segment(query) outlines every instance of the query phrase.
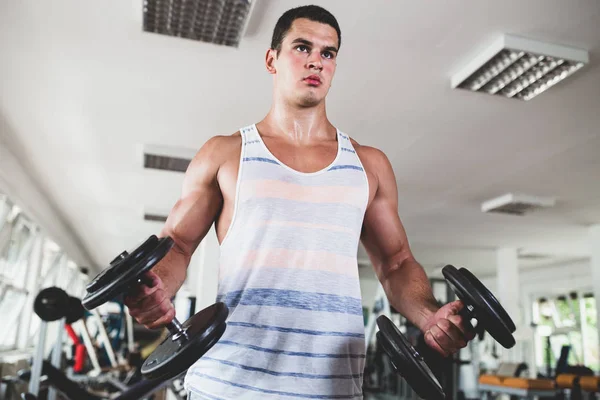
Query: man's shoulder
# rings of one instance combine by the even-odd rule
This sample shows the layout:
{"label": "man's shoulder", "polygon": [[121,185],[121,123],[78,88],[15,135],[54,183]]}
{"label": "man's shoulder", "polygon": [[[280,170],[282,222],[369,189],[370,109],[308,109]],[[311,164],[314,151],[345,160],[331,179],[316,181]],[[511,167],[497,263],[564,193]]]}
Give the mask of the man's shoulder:
{"label": "man's shoulder", "polygon": [[226,162],[233,157],[239,157],[241,145],[241,137],[240,130],[232,134],[221,134],[210,137],[199,149],[191,162],[191,167],[200,167],[208,165],[219,166]]}
{"label": "man's shoulder", "polygon": [[382,163],[388,162],[387,157],[383,151],[377,148],[372,146],[362,145],[354,139],[350,137],[349,138],[354,148],[362,163],[367,165],[372,166]]}
{"label": "man's shoulder", "polygon": [[241,144],[241,140],[242,136],[239,130],[234,133],[230,134],[221,134],[213,136],[205,143],[208,145],[216,146],[225,145],[225,146],[230,145]]}
{"label": "man's shoulder", "polygon": [[215,155],[224,154],[237,150],[241,147],[242,138],[239,130],[232,134],[221,134],[213,136],[207,140],[198,153],[214,153]]}

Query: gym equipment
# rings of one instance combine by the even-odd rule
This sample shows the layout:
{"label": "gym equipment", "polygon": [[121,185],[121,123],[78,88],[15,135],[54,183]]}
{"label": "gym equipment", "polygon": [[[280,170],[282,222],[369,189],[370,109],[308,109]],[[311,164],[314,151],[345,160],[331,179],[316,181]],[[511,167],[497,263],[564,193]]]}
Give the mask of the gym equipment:
{"label": "gym equipment", "polygon": [[507,377],[482,375],[479,380],[479,388],[482,400],[486,400],[491,398],[495,398],[499,395],[507,395],[513,398],[521,398],[525,399],[538,398],[555,398],[559,392],[554,381],[550,379],[530,379],[515,377]]}
{"label": "gym equipment", "polygon": [[424,360],[408,341],[398,328],[391,320],[384,316],[379,316],[377,323],[380,330],[376,335],[378,343],[380,342],[384,351],[388,356],[393,369],[406,380],[416,393],[421,397],[425,399],[444,399],[445,395],[441,385],[431,370],[427,365]]}
{"label": "gym equipment", "polygon": [[482,329],[486,331],[499,343],[506,348],[512,348],[515,344],[515,340],[512,334],[516,329],[513,321],[492,293],[469,271],[465,268],[456,269],[454,266],[448,265],[443,268],[442,272],[448,283],[465,306],[461,311],[461,315],[468,321],[472,319],[476,319],[478,323],[478,330]]}
{"label": "gym equipment", "polygon": [[[36,347],[36,352],[33,360],[31,376],[29,384],[29,394],[36,396],[39,394],[40,383],[42,374],[42,364],[44,361],[45,342],[47,334],[47,327],[49,322],[59,321],[57,340],[56,345],[54,349],[60,354],[60,347],[62,340],[62,336],[64,321],[69,303],[69,295],[63,290],[57,287],[51,287],[43,289],[39,292],[34,301],[34,313],[42,320],[39,332],[40,340]],[[50,393],[49,397],[55,396],[55,393]],[[52,360],[56,363],[58,361]]]}
{"label": "gym equipment", "polygon": [[[442,272],[448,283],[455,293],[464,305],[461,315],[468,321],[477,320],[476,331],[485,330],[505,348],[511,348],[516,343],[512,334],[516,328],[513,321],[490,291],[469,271],[464,268],[458,269],[451,265],[446,265]],[[376,335],[378,341],[381,341],[383,349],[388,356],[395,372],[404,377],[407,382],[419,396],[427,400],[445,399],[446,395],[440,383],[423,358],[408,341],[392,321],[384,315],[380,315],[377,319],[379,330]]]}
{"label": "gym equipment", "polygon": [[[229,312],[227,307],[223,302],[218,302],[196,314],[182,324],[175,318],[165,326],[170,333],[150,356],[146,360],[142,366],[141,371],[142,375],[150,379],[169,379],[179,375],[186,370],[218,341],[226,329],[225,321]],[[87,293],[82,302],[84,309],[91,310],[105,303],[124,295],[139,284],[151,285],[145,274],[155,266],[170,250],[174,244],[173,240],[169,237],[159,238],[153,234],[149,238],[131,252],[124,251],[111,262],[109,267],[104,270],[87,285]]]}
{"label": "gym equipment", "polygon": [[34,301],[34,312],[39,316],[42,321],[48,322],[57,321],[65,316],[65,310],[67,309],[69,302],[69,296],[65,291],[57,287],[48,287],[39,292]]}
{"label": "gym equipment", "polygon": [[85,310],[82,305],[81,300],[75,297],[69,296],[68,298],[65,315],[66,319],[66,324],[70,325],[78,321],[83,318],[84,318],[85,314]]}
{"label": "gym equipment", "polygon": [[[66,399],[73,400],[103,400],[107,397],[102,397],[89,392],[83,387],[82,382],[76,382],[67,377],[64,373],[47,361],[44,361],[42,365],[42,372],[47,378],[47,383],[50,387],[58,390]],[[150,396],[165,387],[169,386],[172,382],[161,379],[151,379],[147,380],[142,380],[128,387],[117,396],[109,397],[113,400],[138,400]],[[27,382],[31,377],[31,372],[28,370],[23,370],[19,372],[19,378]],[[176,395],[177,399],[181,397]]]}
{"label": "gym equipment", "polygon": [[[157,378],[171,374],[178,375],[190,366],[218,341],[223,334],[226,328],[225,320],[228,313],[225,303],[217,303],[194,315],[184,323],[181,328],[187,333],[179,338],[166,338],[150,355],[141,367],[141,372],[144,376]],[[169,371],[172,367],[176,371]]]}

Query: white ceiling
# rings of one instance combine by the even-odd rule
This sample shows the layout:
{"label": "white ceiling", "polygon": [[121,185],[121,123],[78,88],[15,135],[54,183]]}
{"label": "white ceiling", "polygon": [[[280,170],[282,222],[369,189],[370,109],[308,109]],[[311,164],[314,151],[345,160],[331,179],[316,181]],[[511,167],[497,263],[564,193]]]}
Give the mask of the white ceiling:
{"label": "white ceiling", "polygon": [[[494,270],[494,248],[507,245],[556,258],[523,262],[523,267],[588,256],[587,225],[600,222],[600,4],[598,0],[459,1],[441,2],[316,0],[335,14],[341,25],[343,38],[337,73],[327,104],[332,122],[363,144],[383,148],[394,165],[399,188],[401,215],[418,258],[428,267],[459,262],[485,274]],[[197,149],[212,135],[233,133],[240,127],[260,120],[270,108],[271,81],[262,64],[273,27],[280,14],[301,1],[258,0],[247,35],[236,49],[141,32],[141,1],[20,0],[0,2],[0,114],[10,128],[6,139],[79,237],[94,261],[103,266],[118,253],[160,229],[160,225],[141,220],[144,207],[168,211],[179,196],[182,174],[142,170],[141,146],[147,144]],[[591,64],[561,84],[528,103],[450,89],[449,77],[503,32],[590,50]],[[480,202],[508,192],[557,197],[557,207],[524,217],[481,214]]]}

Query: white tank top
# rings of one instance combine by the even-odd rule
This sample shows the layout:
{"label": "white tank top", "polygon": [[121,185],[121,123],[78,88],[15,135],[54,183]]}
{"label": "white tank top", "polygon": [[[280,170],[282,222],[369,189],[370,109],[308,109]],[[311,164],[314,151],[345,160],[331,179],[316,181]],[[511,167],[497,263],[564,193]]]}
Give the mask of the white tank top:
{"label": "white tank top", "polygon": [[338,131],[338,149],[336,158],[329,166],[315,173],[303,173],[286,166],[271,153],[262,140],[254,124],[241,130],[242,144],[233,220],[221,247],[217,301],[224,301],[230,308],[226,331],[220,341],[189,369],[186,378],[186,388],[198,398],[214,399],[361,399],[365,353],[364,326],[357,260],[358,245],[369,193],[366,174],[348,136]]}

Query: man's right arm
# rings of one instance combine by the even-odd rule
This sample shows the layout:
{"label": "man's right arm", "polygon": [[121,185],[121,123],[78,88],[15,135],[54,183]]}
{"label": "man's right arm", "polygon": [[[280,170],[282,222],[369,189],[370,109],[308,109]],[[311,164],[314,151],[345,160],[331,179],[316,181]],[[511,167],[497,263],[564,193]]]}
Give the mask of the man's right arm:
{"label": "man's right arm", "polygon": [[223,205],[223,199],[217,179],[219,169],[228,156],[223,142],[231,139],[218,136],[210,139],[200,150],[191,162],[185,174],[181,197],[173,207],[159,236],[170,236],[174,242],[173,249],[147,274],[153,281],[152,287],[141,285],[125,299],[131,315],[147,327],[152,329],[170,322],[176,314],[171,299],[183,284],[192,255],[213,224]]}

